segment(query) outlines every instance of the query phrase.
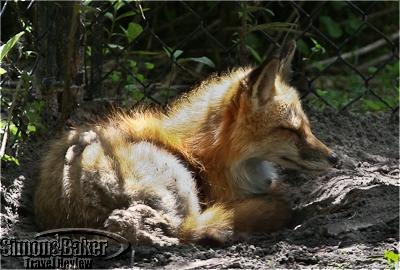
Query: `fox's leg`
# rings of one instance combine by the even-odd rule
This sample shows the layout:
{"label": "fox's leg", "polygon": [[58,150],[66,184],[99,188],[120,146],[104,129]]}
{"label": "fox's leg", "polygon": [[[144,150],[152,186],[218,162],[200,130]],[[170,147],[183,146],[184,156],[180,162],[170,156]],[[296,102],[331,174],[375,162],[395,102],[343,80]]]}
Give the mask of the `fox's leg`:
{"label": "fox's leg", "polygon": [[275,232],[281,230],[289,225],[291,218],[291,208],[288,202],[281,196],[279,185],[276,185],[269,189],[266,196],[249,198],[233,204],[233,210],[234,214],[233,217],[234,237],[237,238],[247,237],[254,233],[260,232],[269,233]]}

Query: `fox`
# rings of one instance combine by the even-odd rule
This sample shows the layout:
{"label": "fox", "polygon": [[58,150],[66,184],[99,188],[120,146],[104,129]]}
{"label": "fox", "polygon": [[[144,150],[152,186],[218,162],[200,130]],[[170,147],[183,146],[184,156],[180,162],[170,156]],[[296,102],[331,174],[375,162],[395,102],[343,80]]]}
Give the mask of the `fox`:
{"label": "fox", "polygon": [[298,92],[291,84],[291,64],[297,44],[292,40],[283,45],[275,55],[256,67],[242,67],[212,75],[165,108],[141,108],[128,112],[115,112],[104,121],[72,129],[53,142],[41,162],[39,179],[34,196],[34,205],[37,224],[43,230],[62,228],[95,228],[117,233],[125,238],[133,245],[140,245],[192,243],[202,245],[219,245],[232,239],[246,239],[256,233],[272,233],[288,227],[292,216],[291,206],[281,187],[275,164],[303,172],[319,174],[336,164],[340,157],[315,137],[311,130],[310,122],[302,108]]}

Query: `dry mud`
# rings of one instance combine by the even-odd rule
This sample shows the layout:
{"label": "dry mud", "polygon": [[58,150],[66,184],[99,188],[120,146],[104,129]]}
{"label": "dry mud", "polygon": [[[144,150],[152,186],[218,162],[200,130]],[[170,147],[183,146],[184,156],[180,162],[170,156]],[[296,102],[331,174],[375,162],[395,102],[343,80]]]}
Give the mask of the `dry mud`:
{"label": "dry mud", "polygon": [[[390,266],[382,261],[373,259],[383,257],[385,250],[398,253],[399,247],[399,127],[397,115],[373,115],[355,116],[345,112],[339,114],[333,110],[318,111],[304,106],[312,124],[314,133],[341,157],[340,163],[322,175],[309,175],[281,168],[281,176],[287,196],[292,203],[295,215],[292,228],[270,235],[258,234],[245,242],[231,241],[218,248],[211,248],[189,245],[138,247],[124,255],[112,260],[106,261],[93,259],[93,268],[174,269],[258,269],[284,268],[288,269],[311,268],[351,268],[384,269]],[[32,239],[38,230],[34,222],[32,199],[38,168],[38,161],[45,152],[48,145],[48,139],[43,136],[30,139],[20,150],[20,166],[6,165],[2,168],[1,185],[1,219],[2,237],[14,237],[18,239]],[[24,267],[22,258],[1,257],[1,269]]]}

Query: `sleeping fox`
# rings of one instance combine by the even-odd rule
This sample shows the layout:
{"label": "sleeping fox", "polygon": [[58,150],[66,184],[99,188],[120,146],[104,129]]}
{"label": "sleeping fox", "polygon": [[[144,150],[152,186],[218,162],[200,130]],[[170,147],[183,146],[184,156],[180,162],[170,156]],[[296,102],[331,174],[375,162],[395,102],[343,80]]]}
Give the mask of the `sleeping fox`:
{"label": "sleeping fox", "polygon": [[59,228],[90,228],[103,229],[119,234],[135,245],[190,243],[205,245],[218,244],[231,239],[243,239],[257,232],[269,233],[283,229],[291,219],[291,207],[280,191],[273,163],[304,172],[320,173],[337,163],[338,156],[312,134],[309,121],[302,109],[296,89],[289,85],[291,73],[291,63],[296,45],[293,40],[284,45],[276,55],[256,68],[238,68],[225,74],[214,75],[205,80],[188,94],[174,101],[167,110],[141,109],[128,113],[115,113],[102,123],[74,129],[52,143],[51,148],[41,162],[41,173],[34,198],[35,210],[38,224],[44,230]]}

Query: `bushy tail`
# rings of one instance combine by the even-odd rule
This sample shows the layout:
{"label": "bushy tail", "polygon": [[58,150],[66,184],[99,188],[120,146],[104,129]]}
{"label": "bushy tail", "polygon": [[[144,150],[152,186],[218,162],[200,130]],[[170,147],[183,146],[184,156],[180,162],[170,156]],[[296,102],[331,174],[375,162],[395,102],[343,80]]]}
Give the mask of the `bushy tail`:
{"label": "bushy tail", "polygon": [[187,217],[181,226],[180,239],[181,243],[193,243],[205,246],[217,246],[230,239],[233,234],[233,227],[232,223],[233,219],[233,211],[227,209],[221,205],[217,204],[205,210],[204,212],[197,216],[193,215]]}
{"label": "bushy tail", "polygon": [[230,239],[245,239],[255,233],[270,233],[278,231],[289,226],[291,218],[291,208],[289,204],[282,195],[280,184],[276,183],[267,191],[266,196],[248,198],[243,200],[222,204],[217,204],[207,209],[199,215],[192,215],[186,218],[181,226],[180,241],[184,243],[193,243],[205,246],[217,246]]}
{"label": "bushy tail", "polygon": [[255,233],[265,233],[269,234],[273,232],[279,231],[288,226],[291,218],[291,211],[289,206],[286,202],[281,200],[255,198],[249,199],[240,203],[235,204],[234,208],[235,210],[233,221],[235,231],[234,238],[237,239],[244,239]]}
{"label": "bushy tail", "polygon": [[233,221],[235,233],[233,237],[237,239],[246,238],[254,233],[267,233],[267,234],[281,230],[289,226],[292,214],[290,205],[287,200],[283,196],[281,190],[281,185],[278,183],[274,183],[269,189],[266,194],[266,196],[249,198],[242,201],[233,203],[234,212]]}

